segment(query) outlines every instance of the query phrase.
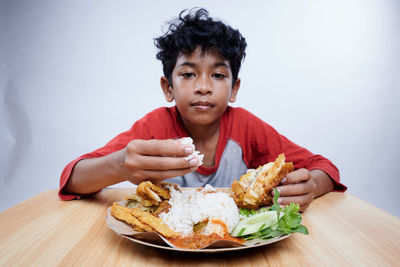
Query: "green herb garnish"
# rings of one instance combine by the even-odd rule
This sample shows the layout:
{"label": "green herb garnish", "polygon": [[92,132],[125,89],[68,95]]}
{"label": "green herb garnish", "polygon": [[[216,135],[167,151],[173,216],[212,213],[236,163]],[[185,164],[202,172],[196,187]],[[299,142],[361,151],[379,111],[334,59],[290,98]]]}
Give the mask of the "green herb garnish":
{"label": "green herb garnish", "polygon": [[267,226],[265,223],[253,230],[248,229],[245,234],[246,227],[245,229],[242,224],[246,222],[245,221],[237,226],[231,234],[234,236],[242,237],[248,240],[253,239],[267,239],[277,237],[286,234],[297,232],[297,233],[308,234],[308,230],[305,226],[301,224],[301,215],[299,212],[300,206],[297,204],[291,203],[283,209],[280,206],[277,201],[280,195],[279,191],[275,188],[273,189],[274,193],[273,204],[269,209],[263,208],[257,211],[250,209],[240,208],[239,213],[243,216],[247,217],[247,222],[253,216],[258,216],[256,218],[260,218],[261,215],[267,220],[266,214],[261,214],[273,211],[276,211],[276,215],[274,223],[269,222],[269,226],[265,228],[263,227]]}

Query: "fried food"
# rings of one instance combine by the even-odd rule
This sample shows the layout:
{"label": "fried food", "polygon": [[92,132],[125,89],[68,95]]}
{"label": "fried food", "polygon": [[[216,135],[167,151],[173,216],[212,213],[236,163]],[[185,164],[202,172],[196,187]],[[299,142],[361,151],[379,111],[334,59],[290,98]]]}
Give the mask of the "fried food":
{"label": "fried food", "polygon": [[148,225],[154,229],[160,234],[167,238],[176,237],[180,234],[176,232],[170,228],[159,218],[149,213],[144,211],[139,208],[134,208],[131,210],[131,214],[137,218],[142,222]]}
{"label": "fried food", "polygon": [[152,213],[154,216],[159,217],[159,214],[163,213],[165,213],[163,212],[168,213],[168,212],[171,207],[171,205],[167,202],[169,201],[162,201],[156,209]]}
{"label": "fried food", "polygon": [[292,162],[285,163],[285,156],[282,152],[277,158],[275,162],[271,162],[259,167],[255,170],[247,173],[241,176],[239,181],[235,180],[234,181],[231,186],[233,193],[234,200],[239,207],[255,209],[261,206],[272,204],[272,196],[270,193],[273,188],[277,186],[286,175],[288,173],[294,170],[294,167]]}
{"label": "fried food", "polygon": [[150,201],[156,205],[164,199],[164,200],[168,200],[170,197],[170,195],[168,190],[163,188],[162,186],[163,184],[158,185],[154,185],[152,182],[148,181],[144,181],[139,184],[136,190],[136,194],[144,199],[150,200]]}
{"label": "fried food", "polygon": [[167,183],[163,182],[155,185],[149,181],[145,181],[140,183],[136,189],[136,192],[132,194],[125,197],[126,201],[126,206],[130,208],[136,207],[140,207],[142,210],[154,212],[158,209],[159,205],[164,201],[170,199],[170,188],[171,186],[176,188],[176,184]]}
{"label": "fried food", "polygon": [[124,198],[129,202],[132,201],[140,203],[142,206],[147,207],[151,207],[157,205],[158,203],[157,201],[145,199],[135,193],[130,195],[129,195]]}
{"label": "fried food", "polygon": [[[164,236],[168,238],[175,237],[179,236],[179,234],[171,229],[164,223],[163,223],[161,219],[155,216],[148,212],[141,210],[143,209],[137,208],[129,209],[129,208],[121,206],[117,203],[113,203],[113,205],[111,208],[111,213],[114,217],[131,225],[135,231],[146,232],[157,232]],[[166,209],[169,204],[166,202],[161,202],[164,203],[161,209]]]}
{"label": "fried food", "polygon": [[113,203],[113,205],[111,208],[111,213],[114,217],[131,225],[135,231],[144,232],[144,231],[148,232],[155,231],[151,227],[146,224],[143,223],[134,216],[131,214],[131,210],[129,208],[121,206],[117,203]]}

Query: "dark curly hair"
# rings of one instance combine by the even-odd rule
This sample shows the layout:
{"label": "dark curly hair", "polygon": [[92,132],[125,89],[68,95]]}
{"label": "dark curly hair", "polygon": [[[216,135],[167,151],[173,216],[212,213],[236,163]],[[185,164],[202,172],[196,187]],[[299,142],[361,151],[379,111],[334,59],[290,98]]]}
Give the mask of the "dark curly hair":
{"label": "dark curly hair", "polygon": [[244,37],[236,30],[220,21],[209,17],[208,11],[202,8],[195,8],[188,11],[187,15],[182,15],[188,10],[183,10],[177,18],[168,22],[169,26],[168,30],[164,35],[154,39],[154,43],[159,50],[156,57],[162,61],[164,74],[172,87],[172,73],[178,57],[181,53],[186,54],[192,53],[199,45],[204,53],[213,49],[217,49],[224,59],[229,60],[233,78],[233,82],[232,86],[236,82],[240,68],[242,59],[245,57],[245,50],[247,45]]}

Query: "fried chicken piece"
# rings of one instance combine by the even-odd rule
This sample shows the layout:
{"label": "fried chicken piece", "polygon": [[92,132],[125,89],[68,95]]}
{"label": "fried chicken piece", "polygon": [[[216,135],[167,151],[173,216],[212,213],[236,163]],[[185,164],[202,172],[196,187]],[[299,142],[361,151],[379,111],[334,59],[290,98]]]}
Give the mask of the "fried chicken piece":
{"label": "fried chicken piece", "polygon": [[134,208],[131,210],[131,214],[137,218],[142,222],[148,225],[154,229],[160,234],[167,238],[176,237],[180,234],[176,232],[170,228],[159,218],[149,213],[144,211],[139,208]]}
{"label": "fried chicken piece", "polygon": [[[243,207],[243,199],[246,193],[244,185],[240,183],[240,180],[238,181],[235,179],[231,185],[232,192],[234,192],[231,195],[233,198],[238,207]],[[242,174],[241,178],[243,176]]]}
{"label": "fried chicken piece", "polygon": [[144,181],[139,184],[136,190],[137,195],[145,199],[155,201],[158,203],[162,201],[162,199],[166,199],[166,200],[170,198],[170,194],[168,190],[158,185],[154,185],[152,182],[148,181]]}
{"label": "fried chicken piece", "polygon": [[121,206],[117,203],[113,203],[113,205],[111,208],[111,213],[114,217],[131,225],[135,231],[145,232],[150,232],[155,231],[148,225],[143,223],[134,216],[131,214],[131,210],[129,208]]}
{"label": "fried chicken piece", "polygon": [[271,162],[259,167],[255,170],[247,173],[241,176],[239,181],[235,180],[232,184],[231,187],[236,204],[240,207],[255,209],[264,205],[268,205],[272,203],[272,198],[270,191],[279,184],[282,179],[288,173],[294,170],[293,162],[285,163],[285,156],[282,152],[277,158],[275,162]]}

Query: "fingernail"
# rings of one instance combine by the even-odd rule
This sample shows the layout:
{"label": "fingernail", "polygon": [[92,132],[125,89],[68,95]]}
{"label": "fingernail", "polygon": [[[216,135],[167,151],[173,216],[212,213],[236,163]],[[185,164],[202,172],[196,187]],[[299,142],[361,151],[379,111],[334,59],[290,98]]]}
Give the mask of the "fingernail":
{"label": "fingernail", "polygon": [[280,188],[276,188],[279,193],[281,193],[281,189]]}
{"label": "fingernail", "polygon": [[282,198],[278,198],[277,203],[281,203],[282,202]]}
{"label": "fingernail", "polygon": [[285,183],[287,180],[287,178],[285,176],[281,181],[281,183]]}
{"label": "fingernail", "polygon": [[186,147],[184,150],[185,153],[189,154],[193,153],[193,148],[190,147]]}

